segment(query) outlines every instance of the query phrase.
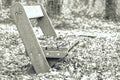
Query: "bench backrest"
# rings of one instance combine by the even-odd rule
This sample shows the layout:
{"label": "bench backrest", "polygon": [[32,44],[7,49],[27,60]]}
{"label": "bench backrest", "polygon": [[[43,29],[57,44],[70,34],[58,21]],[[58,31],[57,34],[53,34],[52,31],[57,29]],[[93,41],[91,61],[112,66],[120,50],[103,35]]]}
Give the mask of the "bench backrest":
{"label": "bench backrest", "polygon": [[43,17],[44,16],[41,8],[40,5],[35,5],[37,6],[23,6],[25,11],[25,13],[26,13],[28,18],[36,18]]}

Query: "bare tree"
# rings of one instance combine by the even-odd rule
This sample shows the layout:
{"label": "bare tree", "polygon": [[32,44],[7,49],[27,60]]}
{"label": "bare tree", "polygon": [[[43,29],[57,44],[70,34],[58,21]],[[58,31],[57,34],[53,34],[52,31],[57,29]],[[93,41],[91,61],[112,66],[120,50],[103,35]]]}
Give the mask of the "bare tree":
{"label": "bare tree", "polygon": [[60,15],[62,6],[63,0],[47,0],[47,11],[50,17],[51,15],[53,18],[53,15]]}
{"label": "bare tree", "polygon": [[2,8],[2,0],[0,0],[0,11]]}
{"label": "bare tree", "polygon": [[105,19],[110,20],[116,20],[116,0],[106,0],[106,4],[105,15]]}
{"label": "bare tree", "polygon": [[12,4],[12,0],[2,0],[3,2],[4,7],[7,8],[11,6]]}

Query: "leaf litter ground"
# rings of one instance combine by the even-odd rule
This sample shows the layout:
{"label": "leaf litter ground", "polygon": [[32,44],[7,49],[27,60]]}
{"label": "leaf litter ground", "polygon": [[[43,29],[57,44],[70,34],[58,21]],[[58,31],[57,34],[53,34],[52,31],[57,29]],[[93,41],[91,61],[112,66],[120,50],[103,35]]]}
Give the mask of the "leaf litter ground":
{"label": "leaf litter ground", "polygon": [[[9,25],[4,24],[0,24],[0,78],[2,79],[6,79],[13,80],[11,79],[18,80],[16,79],[23,80],[116,80],[120,79],[120,63],[119,65],[120,59],[120,52],[119,25],[118,23],[108,22],[103,22],[97,19],[90,20],[84,19],[79,18],[80,23],[79,24],[74,22],[72,24],[76,25],[76,29],[72,30],[73,29],[72,27],[68,30],[61,28],[63,29],[56,29],[56,32],[64,37],[71,37],[74,39],[79,40],[80,43],[70,52],[69,52],[67,57],[62,61],[57,63],[54,67],[55,68],[50,69],[48,73],[41,74],[35,75],[37,74],[31,74],[30,75],[29,70],[31,66],[31,62],[30,59],[26,55],[25,49],[16,27],[13,25],[7,24]],[[83,33],[76,33],[80,31],[84,31],[88,32],[93,31],[92,33],[95,32],[109,34],[109,38],[108,36],[96,37],[96,35],[93,37],[89,36],[85,36],[79,35]],[[39,34],[35,29],[36,35]],[[71,26],[71,25],[66,24],[64,23],[64,25]],[[63,25],[63,24],[59,24],[59,26]]]}

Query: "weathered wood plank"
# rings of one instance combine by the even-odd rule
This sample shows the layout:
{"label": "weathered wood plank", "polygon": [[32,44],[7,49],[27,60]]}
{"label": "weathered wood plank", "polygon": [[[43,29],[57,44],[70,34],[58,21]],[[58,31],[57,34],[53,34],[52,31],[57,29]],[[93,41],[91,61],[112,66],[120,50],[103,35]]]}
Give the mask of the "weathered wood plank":
{"label": "weathered wood plank", "polygon": [[38,73],[43,73],[48,71],[50,67],[49,66],[43,51],[39,44],[39,42],[38,42],[36,37],[33,31],[32,26],[27,16],[23,7],[20,3],[16,3],[13,7],[12,5],[11,11],[13,16],[15,20],[15,22],[19,32],[24,44],[30,58],[32,62],[34,68],[37,74]]}
{"label": "weathered wood plank", "polygon": [[38,22],[41,29],[45,36],[55,36],[56,37],[57,36],[52,24],[52,23],[45,10],[43,6],[41,4],[41,8],[43,12],[44,16],[45,17],[39,18],[38,17]]}

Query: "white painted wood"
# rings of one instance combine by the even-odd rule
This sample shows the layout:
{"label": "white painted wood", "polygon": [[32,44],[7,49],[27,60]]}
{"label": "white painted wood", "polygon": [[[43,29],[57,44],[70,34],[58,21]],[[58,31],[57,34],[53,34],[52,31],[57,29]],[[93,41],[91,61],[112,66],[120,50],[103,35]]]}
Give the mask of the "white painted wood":
{"label": "white painted wood", "polygon": [[37,6],[23,6],[28,18],[34,18],[43,17],[44,16],[41,8],[39,5],[35,5]]}

